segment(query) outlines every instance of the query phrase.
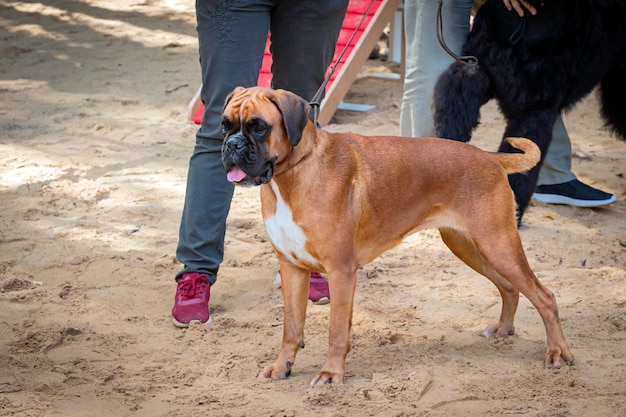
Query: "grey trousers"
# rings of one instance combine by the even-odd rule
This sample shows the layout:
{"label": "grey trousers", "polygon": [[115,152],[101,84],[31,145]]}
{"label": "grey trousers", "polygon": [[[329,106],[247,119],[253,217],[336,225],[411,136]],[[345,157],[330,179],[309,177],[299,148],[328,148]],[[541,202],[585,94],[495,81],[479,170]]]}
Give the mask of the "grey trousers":
{"label": "grey trousers", "polygon": [[272,73],[272,87],[289,90],[308,100],[312,99],[323,82],[326,70],[334,55],[336,45],[349,0],[327,0],[321,1],[299,0],[196,0],[196,11],[202,81],[201,97],[205,107],[201,126],[196,135],[196,142],[189,164],[185,200],[179,231],[179,238],[176,255],[184,267],[176,276],[177,281],[184,273],[195,272],[207,274],[210,283],[215,284],[218,269],[223,259],[226,222],[235,188],[227,179],[221,160],[222,133],[221,128],[221,113],[225,98],[237,86],[256,86],[263,59],[268,32],[271,31]]}
{"label": "grey trousers", "polygon": [[[438,2],[434,0],[405,0],[404,10],[406,49],[404,91],[401,106],[400,123],[401,135],[415,137],[427,137],[435,135],[432,113],[432,103],[435,84],[439,76],[454,61],[440,46],[437,38],[436,23]],[[556,184],[566,182],[576,178],[571,171],[571,142],[560,116],[554,125],[552,142],[539,175],[538,185]],[[444,40],[450,49],[456,53],[460,53],[464,42],[470,29],[471,0],[443,0],[442,16]]]}

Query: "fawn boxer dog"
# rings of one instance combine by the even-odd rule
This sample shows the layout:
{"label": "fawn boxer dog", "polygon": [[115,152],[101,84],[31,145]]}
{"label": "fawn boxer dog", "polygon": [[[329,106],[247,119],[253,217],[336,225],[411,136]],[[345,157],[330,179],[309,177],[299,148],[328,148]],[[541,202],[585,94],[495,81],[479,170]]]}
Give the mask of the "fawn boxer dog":
{"label": "fawn boxer dog", "polygon": [[[310,106],[304,99],[284,90],[239,87],[226,99],[222,121],[224,137],[222,157],[228,180],[238,185],[260,185],[264,223],[279,262],[284,303],[283,341],[276,361],[260,371],[260,379],[284,379],[290,375],[298,349],[304,346],[304,325],[307,306],[310,270],[328,274],[330,293],[329,349],[325,363],[310,384],[343,383],[346,357],[350,349],[350,334],[357,269],[399,243],[407,236],[421,229],[438,228],[444,242],[458,258],[493,282],[500,292],[503,302],[499,321],[486,329],[483,335],[502,337],[514,333],[513,323],[520,291],[531,301],[543,319],[547,336],[546,365],[558,367],[573,360],[562,331],[554,295],[537,278],[528,264],[517,228],[513,196],[506,174],[527,171],[539,161],[540,153],[536,145],[524,138],[508,138],[509,142],[524,153],[491,153],[461,142],[436,138],[374,137],[348,133],[330,133],[318,128],[309,118]],[[323,202],[319,205],[310,205],[311,200]]]}

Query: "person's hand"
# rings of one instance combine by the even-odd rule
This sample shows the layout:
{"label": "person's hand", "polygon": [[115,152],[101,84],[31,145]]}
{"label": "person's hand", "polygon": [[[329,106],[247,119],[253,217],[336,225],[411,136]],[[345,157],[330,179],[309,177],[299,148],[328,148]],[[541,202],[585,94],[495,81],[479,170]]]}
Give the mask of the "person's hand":
{"label": "person's hand", "polygon": [[523,0],[502,0],[505,6],[510,12],[513,8],[521,18],[524,14],[524,8],[528,10],[534,16],[537,12],[536,8],[531,4]]}

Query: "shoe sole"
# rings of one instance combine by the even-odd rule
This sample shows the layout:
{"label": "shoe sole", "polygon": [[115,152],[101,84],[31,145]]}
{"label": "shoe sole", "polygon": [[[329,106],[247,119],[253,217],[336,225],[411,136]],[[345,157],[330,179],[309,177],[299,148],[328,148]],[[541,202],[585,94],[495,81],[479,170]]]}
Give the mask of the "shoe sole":
{"label": "shoe sole", "polygon": [[188,328],[191,323],[198,324],[204,324],[208,325],[208,324],[212,323],[213,319],[211,315],[208,320],[205,322],[203,322],[199,320],[192,320],[188,323],[184,323],[177,321],[173,316],[172,319],[173,323],[175,327],[180,328]]}
{"label": "shoe sole", "polygon": [[602,200],[581,200],[563,196],[555,194],[544,194],[534,193],[533,196],[537,201],[548,204],[557,204],[568,205],[578,207],[585,207],[585,208],[602,206],[610,204],[616,201],[617,197],[613,194],[610,199]]}
{"label": "shoe sole", "polygon": [[311,300],[313,304],[318,305],[324,305],[330,303],[330,299],[327,297],[323,297],[316,301],[313,301]]}

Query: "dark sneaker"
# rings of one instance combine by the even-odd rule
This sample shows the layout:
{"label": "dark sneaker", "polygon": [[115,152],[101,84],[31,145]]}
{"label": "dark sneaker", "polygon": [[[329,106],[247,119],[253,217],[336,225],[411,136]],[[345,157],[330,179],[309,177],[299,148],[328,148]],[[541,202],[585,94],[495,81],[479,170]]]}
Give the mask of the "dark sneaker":
{"label": "dark sneaker", "polygon": [[318,305],[327,304],[330,302],[330,296],[328,282],[324,279],[322,275],[317,272],[311,272],[310,279],[309,298],[313,303]]}
{"label": "dark sneaker", "polygon": [[210,285],[207,278],[207,275],[193,272],[185,274],[178,280],[175,298],[174,306],[172,310],[173,324],[177,327],[183,328],[188,327],[189,323],[194,322],[204,323],[209,324],[212,320],[209,309]]}
{"label": "dark sneaker", "polygon": [[550,185],[542,185],[537,187],[533,195],[535,199],[543,203],[554,204],[562,204],[580,207],[596,207],[606,205],[615,202],[617,198],[616,195],[610,194],[598,189],[592,187],[579,181],[578,178],[565,183]]}

